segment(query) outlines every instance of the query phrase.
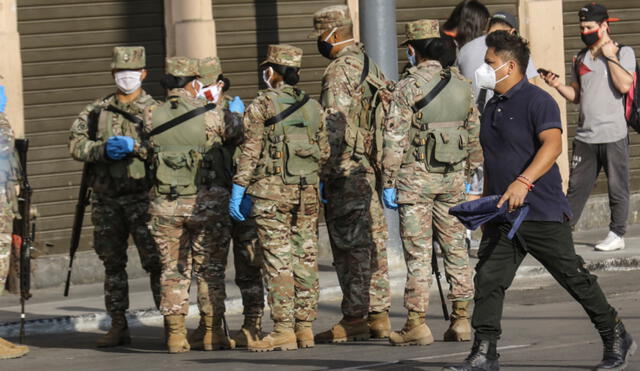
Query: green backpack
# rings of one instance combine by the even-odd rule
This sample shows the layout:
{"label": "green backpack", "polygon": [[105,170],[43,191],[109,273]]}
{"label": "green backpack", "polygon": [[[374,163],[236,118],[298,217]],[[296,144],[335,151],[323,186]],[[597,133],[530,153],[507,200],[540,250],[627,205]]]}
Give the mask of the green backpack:
{"label": "green backpack", "polygon": [[294,89],[292,93],[284,91],[269,91],[265,93],[275,103],[277,115],[265,121],[265,133],[263,141],[263,149],[262,158],[264,162],[264,175],[280,175],[284,183],[288,185],[311,185],[318,184],[320,167],[319,163],[320,157],[320,148],[317,140],[321,122],[320,106],[316,101],[312,100],[302,90]]}

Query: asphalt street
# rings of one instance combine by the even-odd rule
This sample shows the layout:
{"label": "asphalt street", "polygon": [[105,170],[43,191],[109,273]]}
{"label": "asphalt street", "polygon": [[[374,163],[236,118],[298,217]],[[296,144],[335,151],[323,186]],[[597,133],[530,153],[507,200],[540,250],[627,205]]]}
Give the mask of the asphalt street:
{"label": "asphalt street", "polygon": [[[92,347],[100,333],[79,333],[52,335],[35,335],[28,337],[27,342],[31,347],[31,353],[23,359],[0,361],[0,370],[143,370],[294,370],[323,370],[346,369],[377,370],[440,370],[443,365],[464,359],[471,343],[446,343],[439,341],[427,347],[392,347],[385,341],[373,341],[334,345],[318,345],[312,349],[285,352],[251,353],[245,350],[207,352],[197,351],[176,355],[167,354],[162,343],[163,330],[159,325],[132,328],[133,342],[131,346],[100,350]],[[508,293],[503,324],[503,338],[499,345],[503,370],[589,370],[601,357],[600,339],[581,308],[549,278],[521,282]],[[640,339],[640,270],[620,271],[600,273],[600,281],[612,303],[619,311],[628,329]],[[320,304],[319,318],[314,325],[314,331],[323,331],[339,318],[339,301]],[[437,340],[441,340],[447,324],[442,320],[438,296],[432,294],[432,306],[428,321]],[[392,320],[394,328],[400,328],[405,320],[401,297],[394,297]],[[231,329],[237,329],[241,322],[239,314],[228,317]],[[640,354],[636,354],[627,370],[640,370]],[[266,320],[266,329],[271,329],[271,322]],[[191,320],[190,329],[197,325]]]}

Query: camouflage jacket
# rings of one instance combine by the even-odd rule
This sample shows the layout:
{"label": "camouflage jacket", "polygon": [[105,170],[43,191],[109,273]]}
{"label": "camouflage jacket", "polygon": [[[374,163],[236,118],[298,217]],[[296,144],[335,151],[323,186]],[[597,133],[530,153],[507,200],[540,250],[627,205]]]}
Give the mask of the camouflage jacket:
{"label": "camouflage jacket", "polygon": [[[70,134],[69,150],[72,157],[76,160],[95,164],[94,169],[94,176],[91,185],[95,193],[111,197],[148,191],[149,187],[146,177],[135,179],[125,173],[115,178],[111,175],[116,173],[113,169],[118,166],[125,168],[133,162],[141,160],[133,156],[118,161],[109,159],[106,155],[105,150],[106,141],[110,136],[121,135],[130,136],[140,144],[141,127],[118,114],[104,110],[107,106],[112,105],[121,110],[142,118],[144,110],[157,102],[144,91],[137,99],[129,103],[124,104],[119,102],[114,94],[105,98],[99,99],[88,105],[83,109],[71,127]],[[100,108],[101,112],[97,125],[96,140],[89,139],[88,126],[88,117],[95,108]]]}
{"label": "camouflage jacket", "polygon": [[347,121],[350,116],[353,103],[353,98],[359,95],[358,87],[360,83],[364,67],[362,59],[364,49],[361,44],[356,43],[343,48],[325,70],[322,81],[322,88],[320,100],[325,112],[327,129],[331,151],[331,156],[325,171],[324,178],[334,178],[348,175],[358,171],[374,172],[371,165],[353,159],[351,154],[345,151],[345,132]]}
{"label": "camouflage jacket", "polygon": [[[417,182],[423,183],[427,178],[427,183],[441,184],[448,175],[442,174],[429,173],[424,163],[419,161],[406,166],[402,165],[404,156],[410,145],[409,134],[414,114],[412,108],[416,102],[430,92],[418,88],[417,79],[422,78],[427,82],[439,76],[442,68],[438,61],[427,61],[410,70],[409,75],[397,84],[385,123],[383,162],[383,184],[385,188],[396,187],[396,181],[401,182],[405,191],[414,187],[408,183]],[[454,102],[449,103],[451,109],[464,109],[467,113],[467,127],[469,138],[465,172],[468,176],[477,168],[482,165],[483,160],[482,151],[479,140],[479,119],[475,101],[471,96],[469,107],[461,107]],[[452,78],[467,81],[456,68],[451,68]],[[469,94],[473,94],[469,82]],[[442,193],[437,190],[432,193]]]}
{"label": "camouflage jacket", "polygon": [[[244,117],[244,140],[240,147],[240,155],[236,161],[237,168],[233,179],[234,183],[244,187],[249,187],[248,193],[260,198],[283,201],[287,201],[299,198],[299,185],[285,185],[281,176],[277,175],[268,176],[261,179],[256,179],[255,172],[263,151],[263,136],[267,134],[264,129],[264,122],[277,114],[275,103],[264,93],[274,89],[269,89],[260,92],[251,104],[247,107]],[[320,166],[321,172],[329,158],[330,149],[325,126],[325,121],[323,117],[320,124],[320,134],[317,140],[321,153]],[[276,90],[286,91],[293,88],[286,84]]]}
{"label": "camouflage jacket", "polygon": [[[3,205],[0,209],[5,213],[15,213],[17,206],[17,198],[15,186],[20,172],[19,164],[16,160],[14,150],[14,133],[5,113],[0,112],[0,193],[4,194],[0,198],[1,199],[8,202],[12,205]],[[13,214],[9,216],[13,217]]]}

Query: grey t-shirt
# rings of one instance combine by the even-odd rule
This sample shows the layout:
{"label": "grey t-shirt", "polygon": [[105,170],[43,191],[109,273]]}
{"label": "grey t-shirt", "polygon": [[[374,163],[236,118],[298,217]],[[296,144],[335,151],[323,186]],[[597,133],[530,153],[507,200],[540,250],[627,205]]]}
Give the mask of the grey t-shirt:
{"label": "grey t-shirt", "polygon": [[[579,68],[580,74],[580,118],[575,138],[581,142],[590,143],[610,143],[618,141],[627,136],[627,126],[623,102],[624,96],[615,87],[609,75],[609,70],[606,59],[601,55],[594,59],[590,51],[587,51]],[[622,47],[618,54],[621,65],[632,74],[635,70],[636,60],[632,47]],[[575,74],[575,68],[572,68],[573,81],[578,81]]]}
{"label": "grey t-shirt", "polygon": [[[486,52],[488,48],[486,44],[486,35],[483,35],[467,43],[459,50],[456,63],[459,69],[464,76],[472,81],[472,86],[474,95],[477,99],[480,90],[477,86],[475,79],[475,72],[484,62]],[[530,59],[527,67],[526,74],[527,78],[530,79],[538,76],[538,74],[532,60]],[[487,93],[485,103],[489,101],[493,95],[493,90],[487,90]]]}

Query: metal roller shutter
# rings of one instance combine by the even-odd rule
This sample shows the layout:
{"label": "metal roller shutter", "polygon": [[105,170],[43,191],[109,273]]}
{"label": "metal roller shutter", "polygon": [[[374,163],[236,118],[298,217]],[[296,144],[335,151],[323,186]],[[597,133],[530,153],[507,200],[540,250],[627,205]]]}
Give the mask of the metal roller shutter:
{"label": "metal roller shutter", "polygon": [[[634,48],[636,57],[640,57],[640,19],[640,3],[636,0],[610,0],[601,2],[609,9],[609,16],[621,18],[621,22],[611,23],[612,38],[616,41]],[[572,64],[573,58],[584,45],[580,38],[578,11],[588,1],[582,0],[563,0],[565,46],[566,82],[572,82]],[[630,129],[630,182],[632,191],[640,191],[640,136]],[[569,147],[571,151],[571,142],[575,134],[578,121],[578,105],[568,103],[568,133],[570,140]],[[607,193],[606,177],[601,174],[592,194],[600,194]]]}
{"label": "metal roller shutter", "polygon": [[[438,19],[441,25],[444,23],[460,0],[431,0],[427,1],[421,0],[396,0],[398,45],[405,40],[405,23],[420,19]],[[488,7],[491,14],[500,11],[507,11],[517,16],[517,12],[518,0],[487,0],[481,2]],[[400,47],[398,54],[400,60],[399,65],[400,72],[404,67],[407,61],[405,49]]]}
{"label": "metal roller shutter", "polygon": [[264,58],[269,44],[287,43],[302,48],[304,52],[302,64],[300,87],[314,96],[319,96],[321,76],[329,61],[317,53],[316,40],[308,40],[307,36],[313,25],[312,16],[314,12],[326,6],[340,4],[346,4],[346,0],[265,0],[261,1],[249,0],[213,0],[213,13],[216,25],[218,51],[224,74],[232,80],[231,94],[238,95],[246,101],[252,100],[257,94],[259,78],[257,71],[258,65]]}
{"label": "metal roller shutter", "polygon": [[[147,51],[147,63],[151,72],[144,87],[154,95],[164,95],[158,83],[163,67],[163,60],[165,54],[163,0],[19,0],[18,5],[18,26],[20,34],[24,76],[25,128],[27,136],[31,141],[29,171],[34,192],[34,202],[40,212],[37,241],[55,244],[52,253],[61,253],[68,249],[71,229],[82,165],[70,158],[67,148],[69,128],[79,111],[87,104],[95,99],[113,92],[114,86],[110,71],[111,52],[113,47],[119,45],[144,45]],[[88,248],[90,241],[90,217],[86,214],[82,248]]]}

